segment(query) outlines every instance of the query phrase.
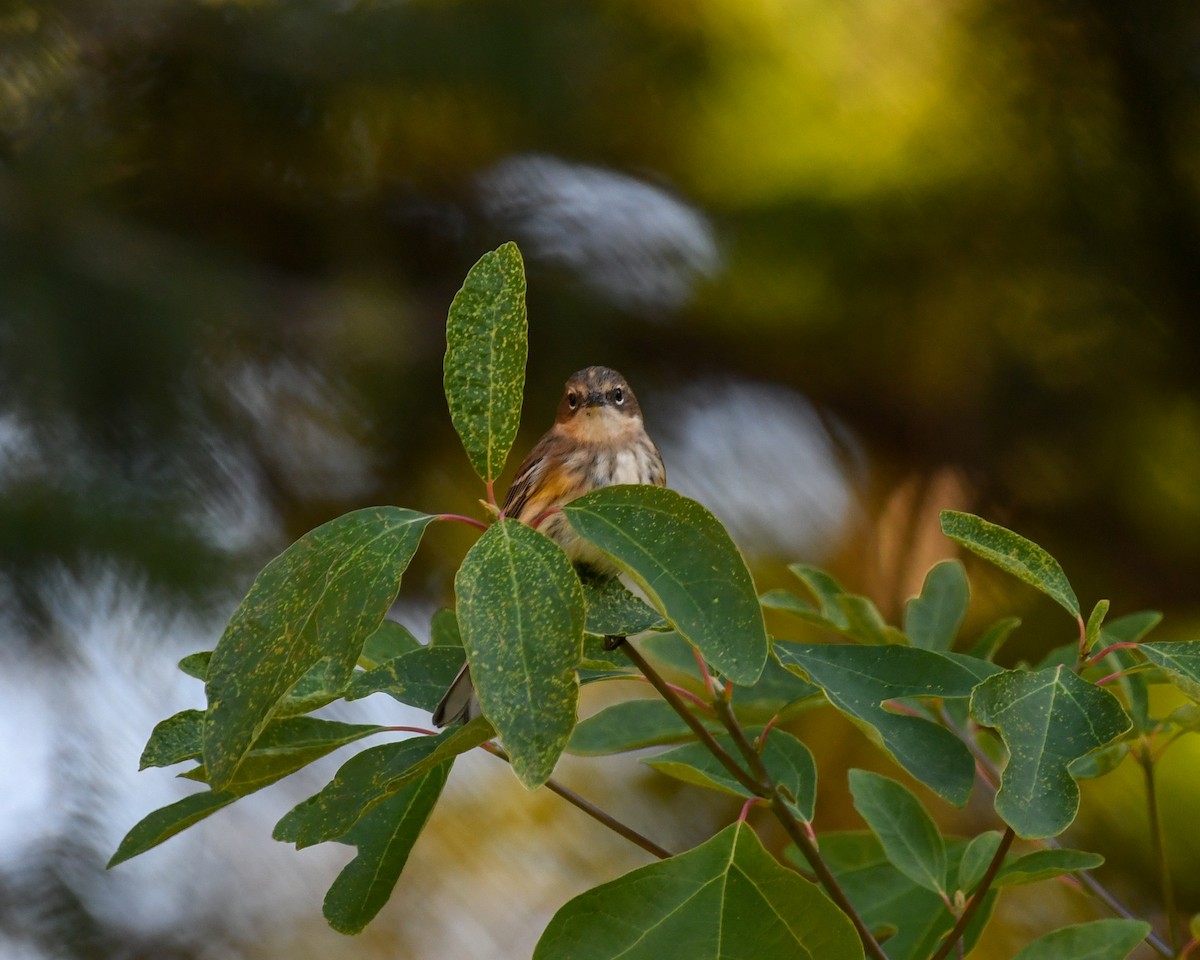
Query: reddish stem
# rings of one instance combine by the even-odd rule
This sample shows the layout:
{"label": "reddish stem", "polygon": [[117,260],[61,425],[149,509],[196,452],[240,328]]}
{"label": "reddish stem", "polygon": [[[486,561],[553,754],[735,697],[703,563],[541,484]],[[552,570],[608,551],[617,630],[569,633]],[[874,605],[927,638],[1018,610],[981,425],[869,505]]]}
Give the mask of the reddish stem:
{"label": "reddish stem", "polygon": [[777,714],[771,717],[761,732],[758,738],[758,747],[760,751],[765,747],[767,737],[772,728],[776,725],[780,718],[780,714]]}
{"label": "reddish stem", "polygon": [[436,736],[438,731],[431,730],[419,727],[411,726],[387,726],[382,729],[390,732],[407,732],[419,734],[427,736]]}
{"label": "reddish stem", "polygon": [[743,805],[737,820],[739,824],[745,822],[751,808],[758,804],[763,802],[762,798],[756,797],[750,797]]}
{"label": "reddish stem", "polygon": [[1130,649],[1139,646],[1139,643],[1135,641],[1113,643],[1090,657],[1083,663],[1082,668],[1086,669],[1102,660],[1109,654],[1120,649]]}
{"label": "reddish stem", "polygon": [[487,525],[481,521],[464,515],[444,513],[435,515],[434,519],[450,521],[462,523],[475,527],[481,530],[487,530]]}
{"label": "reddish stem", "polygon": [[[684,688],[674,684],[663,681],[677,695],[688,700],[706,712],[711,714],[713,710],[712,704],[701,697]],[[637,679],[649,683],[650,681],[645,676],[639,676],[631,679]]]}
{"label": "reddish stem", "polygon": [[486,484],[487,502],[493,506],[497,506],[494,489],[494,480],[489,479]]}

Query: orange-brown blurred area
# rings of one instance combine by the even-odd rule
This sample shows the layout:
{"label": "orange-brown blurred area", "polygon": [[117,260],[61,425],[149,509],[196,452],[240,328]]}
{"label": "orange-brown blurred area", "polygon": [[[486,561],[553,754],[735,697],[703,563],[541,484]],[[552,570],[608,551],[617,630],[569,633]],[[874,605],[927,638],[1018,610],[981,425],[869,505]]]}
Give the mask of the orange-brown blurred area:
{"label": "orange-brown blurred area", "polygon": [[[787,561],[822,564],[896,620],[931,563],[953,553],[936,528],[940,508],[968,509],[1029,535],[1061,560],[1085,606],[1109,597],[1114,615],[1152,607],[1167,614],[1156,639],[1194,638],[1200,609],[1200,7],[1188,1],[1117,5],[1090,0],[719,0],[570,3],[320,0],[11,0],[0,5],[0,920],[0,955],[28,958],[527,957],[549,917],[570,896],[646,861],[645,855],[550,796],[528,795],[489,757],[462,761],[385,914],[356,942],[325,929],[320,898],[350,850],[291,851],[269,839],[271,825],[331,768],[249,799],[109,875],[102,864],[133,821],[185,792],[166,772],[135,773],[139,749],[156,721],[203,698],[172,666],[181,655],[212,646],[257,567],[297,535],[346,510],[376,502],[482,516],[481,493],[446,415],[440,378],[446,308],[472,261],[505,239],[521,244],[529,277],[530,347],[526,410],[513,464],[548,424],[565,376],[593,362],[618,367],[636,388],[673,485],[717,512],[751,561],[760,589],[791,584]],[[675,850],[701,841],[737,809],[621,757],[563,763],[562,779]],[[1161,922],[1140,770],[1131,764],[1085,787],[1084,814],[1064,839],[1109,857],[1099,876],[1141,913]],[[794,723],[821,763],[817,830],[857,827],[844,776],[851,765],[902,775],[861,733],[825,706]],[[1001,659],[1035,662],[1076,630],[1049,601],[972,563],[971,639],[1000,614],[1024,620]],[[1107,915],[1075,889],[1052,883],[1005,893],[976,957],[1001,959],[1058,923]],[[1200,757],[1187,737],[1166,754],[1160,772],[1168,845],[1184,910],[1200,909],[1193,810]],[[423,637],[473,533],[432,529],[403,585],[396,615]],[[922,794],[946,829],[972,835],[997,823],[980,790],[963,812]],[[586,691],[584,710],[630,691]],[[780,637],[807,637],[794,622],[770,621]],[[362,709],[383,718],[399,709],[374,697]],[[784,838],[751,816],[776,851]]]}

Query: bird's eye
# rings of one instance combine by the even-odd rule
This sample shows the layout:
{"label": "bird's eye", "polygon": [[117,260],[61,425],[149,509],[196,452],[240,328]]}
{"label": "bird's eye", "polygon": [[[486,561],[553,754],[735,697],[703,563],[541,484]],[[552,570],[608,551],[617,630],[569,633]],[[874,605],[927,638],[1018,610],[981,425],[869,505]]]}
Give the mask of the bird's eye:
{"label": "bird's eye", "polygon": [[613,401],[618,405],[622,405],[624,402],[624,394],[622,388],[618,387],[613,389],[612,394]]}
{"label": "bird's eye", "polygon": [[578,402],[577,395],[573,392],[568,392],[566,397],[568,406],[571,410],[576,409]]}

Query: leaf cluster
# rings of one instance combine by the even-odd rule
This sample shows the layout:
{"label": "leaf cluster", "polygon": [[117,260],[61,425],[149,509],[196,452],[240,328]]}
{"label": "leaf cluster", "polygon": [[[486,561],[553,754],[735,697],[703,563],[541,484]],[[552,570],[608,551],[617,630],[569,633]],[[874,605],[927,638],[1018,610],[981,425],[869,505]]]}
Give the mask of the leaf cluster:
{"label": "leaf cluster", "polygon": [[[153,729],[141,766],[193,765],[181,775],[208,788],[147,815],[123,840],[110,866],[142,853],[218,810],[362,739],[387,738],[349,757],[326,786],[281,817],[273,836],[298,847],[337,841],[357,850],[325,897],[325,917],[342,933],[360,932],[389,898],[460,754],[479,746],[507,759],[523,784],[574,796],[550,778],[563,751],[589,757],[665,746],[644,761],[663,775],[744,801],[739,820],[694,849],[643,867],[573,899],[556,914],[538,944],[537,958],[740,957],[841,957],[940,958],[976,943],[1003,888],[1068,876],[1085,879],[1103,858],[1057,844],[1079,811],[1079,779],[1106,774],[1130,751],[1150,765],[1174,739],[1200,728],[1198,707],[1155,718],[1150,709],[1149,684],[1168,682],[1200,701],[1200,642],[1144,642],[1159,616],[1141,612],[1107,622],[1108,601],[1097,602],[1087,621],[1063,569],[1043,548],[969,513],[944,512],[942,529],[954,542],[1053,598],[1072,618],[1079,634],[1039,664],[1003,668],[994,660],[1019,620],[1004,617],[973,639],[961,635],[971,597],[966,569],[957,559],[935,564],[898,625],[888,624],[870,599],[849,593],[827,573],[801,564],[791,567],[803,592],[776,590],[759,597],[742,556],[719,521],[702,505],[658,486],[603,488],[560,507],[573,529],[617,562],[631,584],[580,575],[555,542],[498,510],[493,489],[517,433],[526,351],[525,278],[518,249],[507,243],[475,264],[450,309],[444,378],[450,415],[492,506],[487,521],[385,506],[354,511],[308,533],[262,569],[213,650],[185,658],[180,669],[204,681],[208,707],[176,714]],[[941,802],[961,806],[979,788],[991,793],[998,828],[971,838],[946,837],[911,786],[873,772],[850,770],[849,789],[867,830],[814,838],[817,769],[808,746],[781,725],[797,712],[824,705],[846,714],[913,781]],[[456,519],[483,529],[454,577],[455,607],[435,615],[426,645],[386,618],[410,561],[431,524]],[[329,703],[379,694],[431,711],[465,659],[469,665],[484,716],[445,731],[344,723],[311,715]],[[1022,951],[1022,958],[1073,955],[1120,958],[1151,932],[1143,922],[1117,918],[1054,931]],[[649,679],[662,698],[623,700],[578,723],[581,683]],[[767,853],[745,816],[755,804],[769,810],[793,840],[783,865]],[[763,608],[785,611],[806,626],[805,640],[767,636]],[[593,815],[652,852],[662,849],[592,808]]]}

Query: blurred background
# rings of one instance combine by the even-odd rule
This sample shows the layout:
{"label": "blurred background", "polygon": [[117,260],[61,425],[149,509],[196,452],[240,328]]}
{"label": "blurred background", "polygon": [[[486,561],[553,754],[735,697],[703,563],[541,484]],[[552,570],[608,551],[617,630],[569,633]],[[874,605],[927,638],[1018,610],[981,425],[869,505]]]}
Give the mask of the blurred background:
{"label": "blurred background", "polygon": [[[1200,603],[1200,6],[1183,0],[1121,5],[1089,0],[650,0],[597,2],[317,0],[8,0],[0,4],[0,957],[15,958],[522,957],[566,898],[647,859],[545,792],[528,796],[491,758],[464,758],[386,913],[357,941],[326,930],[320,900],[349,849],[293,851],[269,840],[271,824],[332,768],[255,796],[109,875],[102,866],[125,831],[148,811],[185,793],[168,771],[135,772],[140,749],[157,719],[203,702],[200,686],[173,669],[180,655],[210,647],[257,569],[291,540],[330,517],[373,502],[478,515],[481,489],[457,443],[440,391],[445,312],[468,267],[486,250],[515,238],[527,258],[531,339],[526,412],[512,466],[549,423],[566,375],[593,362],[620,368],[637,390],[675,488],[703,501],[727,522],[765,588],[790,584],[785,562],[821,563],[895,619],[933,561],[953,554],[936,529],[941,507],[977,511],[1040,542],[1061,560],[1086,607],[1107,596],[1115,615],[1149,607],[1167,613],[1156,639],[1195,638]],[[562,779],[677,850],[706,838],[734,809],[623,758],[562,765]],[[1085,816],[1065,839],[1110,857],[1100,877],[1161,927],[1138,770],[1125,769],[1087,786]],[[973,565],[969,636],[1010,611],[1024,619],[1004,658],[1035,660],[1076,633],[1051,602]],[[796,725],[824,765],[818,829],[858,827],[845,784],[846,765],[894,768],[827,708]],[[1006,957],[1053,925],[1105,915],[1064,885],[1006,893],[978,957]],[[1162,764],[1166,827],[1184,907],[1200,909],[1193,816],[1200,758],[1189,737]],[[426,537],[395,614],[423,637],[472,532],[437,528]],[[982,795],[962,813],[930,801],[946,826],[969,834],[995,826]],[[355,716],[405,719],[375,696]]]}

